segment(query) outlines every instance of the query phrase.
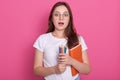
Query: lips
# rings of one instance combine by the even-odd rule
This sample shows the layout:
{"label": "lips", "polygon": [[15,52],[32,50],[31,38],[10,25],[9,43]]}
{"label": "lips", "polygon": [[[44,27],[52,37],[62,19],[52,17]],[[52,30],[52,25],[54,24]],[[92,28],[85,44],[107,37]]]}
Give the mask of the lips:
{"label": "lips", "polygon": [[59,22],[58,24],[59,26],[63,26],[65,24],[63,22]]}

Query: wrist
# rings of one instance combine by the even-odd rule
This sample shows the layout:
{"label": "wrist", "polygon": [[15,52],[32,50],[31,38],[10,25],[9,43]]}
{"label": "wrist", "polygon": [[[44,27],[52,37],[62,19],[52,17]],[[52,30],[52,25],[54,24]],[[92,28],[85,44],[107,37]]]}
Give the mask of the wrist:
{"label": "wrist", "polygon": [[75,61],[74,58],[71,58],[71,60],[70,64],[73,66],[75,62],[73,61]]}
{"label": "wrist", "polygon": [[56,74],[57,72],[57,67],[55,66],[53,66],[53,74]]}

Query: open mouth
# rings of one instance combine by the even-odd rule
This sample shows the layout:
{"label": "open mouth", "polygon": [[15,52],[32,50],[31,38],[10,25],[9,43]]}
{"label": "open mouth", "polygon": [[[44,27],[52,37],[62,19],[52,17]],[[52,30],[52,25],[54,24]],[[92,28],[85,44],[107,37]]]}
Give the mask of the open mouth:
{"label": "open mouth", "polygon": [[63,26],[65,24],[63,22],[59,22],[58,24],[59,26]]}

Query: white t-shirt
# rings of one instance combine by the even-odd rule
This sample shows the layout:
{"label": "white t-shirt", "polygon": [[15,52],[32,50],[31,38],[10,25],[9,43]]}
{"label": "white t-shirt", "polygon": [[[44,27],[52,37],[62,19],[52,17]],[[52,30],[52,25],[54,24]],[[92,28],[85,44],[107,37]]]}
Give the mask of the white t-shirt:
{"label": "white t-shirt", "polygon": [[[44,58],[44,67],[48,67],[55,66],[57,63],[57,58],[59,51],[59,46],[64,45],[66,45],[67,41],[65,38],[58,38],[52,35],[52,33],[48,33],[40,35],[36,41],[35,42],[33,46],[34,47],[43,52]],[[77,75],[73,77],[72,78],[71,70],[70,66],[67,66],[65,72],[64,72],[61,74],[52,74],[48,76],[45,77],[45,80],[73,80],[79,75]],[[86,50],[87,48],[87,47],[84,41],[83,37],[79,36],[79,41],[82,46],[82,51]],[[66,54],[70,54],[68,52],[68,48]]]}

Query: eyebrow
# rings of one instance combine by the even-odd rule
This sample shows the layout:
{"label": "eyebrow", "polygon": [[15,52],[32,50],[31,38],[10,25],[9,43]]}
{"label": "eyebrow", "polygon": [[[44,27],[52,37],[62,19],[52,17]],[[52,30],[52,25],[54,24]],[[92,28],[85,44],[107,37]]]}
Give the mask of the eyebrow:
{"label": "eyebrow", "polygon": [[[63,13],[70,13],[68,11],[64,11]],[[59,11],[55,11],[57,13],[61,13]]]}

